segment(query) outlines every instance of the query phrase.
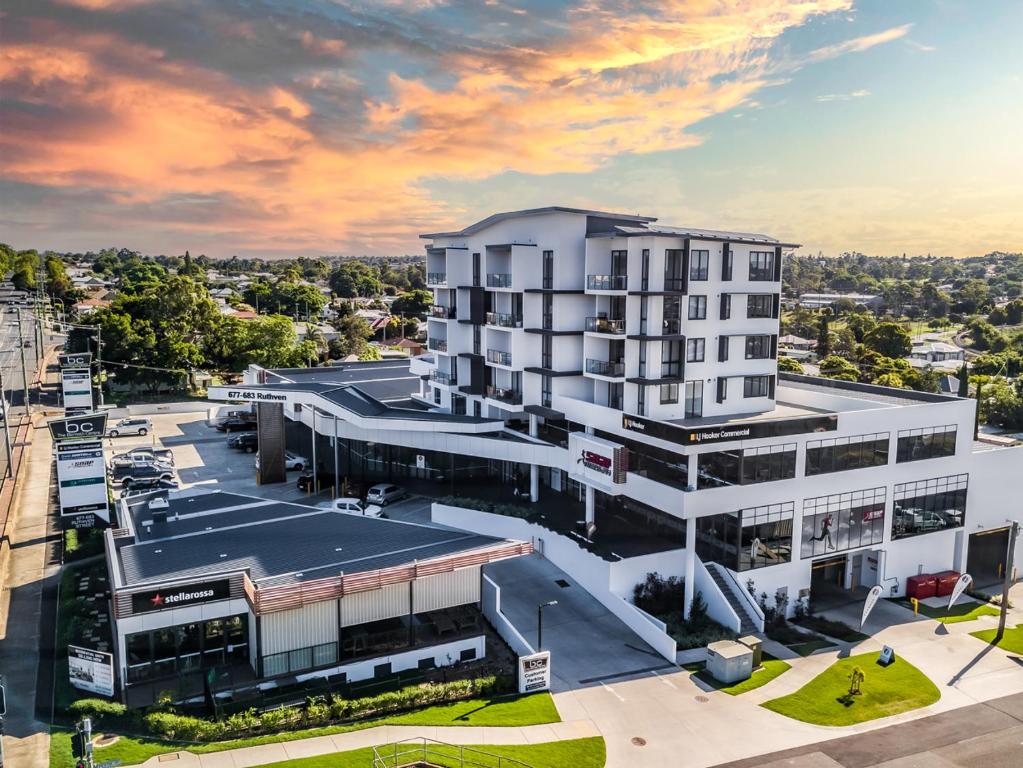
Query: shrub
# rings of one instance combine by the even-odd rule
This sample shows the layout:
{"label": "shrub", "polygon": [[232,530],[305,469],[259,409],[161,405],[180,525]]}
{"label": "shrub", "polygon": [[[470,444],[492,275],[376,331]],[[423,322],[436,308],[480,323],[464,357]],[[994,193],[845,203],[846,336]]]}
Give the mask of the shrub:
{"label": "shrub", "polygon": [[101,720],[121,717],[126,714],[126,706],[119,702],[95,698],[84,698],[75,701],[68,706],[68,710],[76,719],[88,716],[98,721]]}
{"label": "shrub", "polygon": [[684,581],[678,577],[663,577],[655,572],[647,574],[645,581],[635,585],[633,593],[633,603],[641,609],[654,616],[662,617],[681,612],[684,602]]}

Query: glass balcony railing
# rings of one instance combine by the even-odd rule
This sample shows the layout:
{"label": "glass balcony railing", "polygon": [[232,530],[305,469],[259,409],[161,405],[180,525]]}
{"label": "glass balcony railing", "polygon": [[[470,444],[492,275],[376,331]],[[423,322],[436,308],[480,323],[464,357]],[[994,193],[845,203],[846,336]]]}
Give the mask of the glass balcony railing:
{"label": "glass balcony railing", "polygon": [[432,337],[428,339],[427,344],[428,349],[441,352],[447,352],[448,349],[447,340]]}
{"label": "glass balcony railing", "polygon": [[457,375],[454,373],[449,373],[441,371],[433,371],[431,374],[431,379],[440,384],[452,386],[457,385]]}
{"label": "glass balcony railing", "polygon": [[434,272],[427,274],[427,285],[436,286],[443,286],[447,284],[447,276],[446,272]]}
{"label": "glass balcony railing", "polygon": [[613,290],[618,291],[627,290],[627,275],[587,275],[587,290],[609,291]]}
{"label": "glass balcony railing", "polygon": [[509,273],[487,273],[487,287],[496,288],[510,288],[512,284],[512,275]]}
{"label": "glass balcony railing", "polygon": [[509,328],[522,328],[522,316],[509,313],[488,312],[485,316],[485,323],[488,325],[494,325]]}
{"label": "glass balcony railing", "polygon": [[454,319],[457,315],[455,307],[449,307],[438,305],[432,305],[430,309],[430,317],[440,319]]}
{"label": "glass balcony railing", "polygon": [[509,388],[504,388],[488,385],[485,390],[486,397],[510,404],[521,404],[522,400],[522,392]]}
{"label": "glass balcony railing", "polygon": [[492,349],[488,349],[486,358],[488,362],[506,366],[512,366],[512,358],[511,353]]}
{"label": "glass balcony railing", "polygon": [[625,334],[625,320],[621,318],[587,317],[585,321],[585,331],[592,332],[619,335]]}
{"label": "glass balcony railing", "polygon": [[625,374],[625,366],[624,362],[616,362],[594,359],[586,359],[586,372],[592,374],[610,377],[623,377]]}

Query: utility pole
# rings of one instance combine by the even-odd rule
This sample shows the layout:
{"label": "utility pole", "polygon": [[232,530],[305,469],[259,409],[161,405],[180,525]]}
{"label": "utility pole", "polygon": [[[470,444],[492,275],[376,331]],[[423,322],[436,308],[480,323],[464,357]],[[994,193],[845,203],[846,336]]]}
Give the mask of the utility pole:
{"label": "utility pole", "polygon": [[104,374],[102,363],[102,334],[101,325],[96,325],[97,335],[97,359],[98,385],[99,406],[101,409],[104,405],[104,396],[103,392]]}
{"label": "utility pole", "polygon": [[999,643],[1003,637],[1005,628],[1009,603],[1009,593],[1012,582],[1014,564],[1013,563],[1016,544],[1020,524],[1016,521],[1011,521],[1009,529],[1008,544],[1006,556],[1005,571],[1003,581],[1003,586],[998,628],[993,644]]}
{"label": "utility pole", "polygon": [[13,477],[12,458],[12,446],[9,425],[7,400],[4,389],[3,372],[3,366],[0,364],[0,409],[2,409],[2,417],[4,425],[5,449],[6,449],[7,465],[6,471],[7,477]]}
{"label": "utility pole", "polygon": [[21,361],[25,412],[26,416],[30,414],[29,395],[29,387],[28,383],[26,362],[22,320],[22,311],[19,306],[17,317],[18,329],[19,349]]}

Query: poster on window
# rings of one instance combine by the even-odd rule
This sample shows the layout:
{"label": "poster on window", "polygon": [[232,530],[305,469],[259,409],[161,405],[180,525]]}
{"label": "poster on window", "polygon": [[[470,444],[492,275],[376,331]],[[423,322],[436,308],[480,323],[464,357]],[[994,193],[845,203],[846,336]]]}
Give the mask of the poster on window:
{"label": "poster on window", "polygon": [[518,672],[518,685],[520,694],[529,693],[550,689],[550,652],[545,651],[530,655],[519,657]]}
{"label": "poster on window", "polygon": [[884,535],[886,494],[886,488],[877,488],[848,493],[805,499],[802,520],[801,554],[803,558],[814,557],[882,543]]}
{"label": "poster on window", "polygon": [[113,657],[110,653],[69,645],[68,650],[68,658],[69,680],[72,686],[82,690],[110,697],[114,696],[114,678]]}

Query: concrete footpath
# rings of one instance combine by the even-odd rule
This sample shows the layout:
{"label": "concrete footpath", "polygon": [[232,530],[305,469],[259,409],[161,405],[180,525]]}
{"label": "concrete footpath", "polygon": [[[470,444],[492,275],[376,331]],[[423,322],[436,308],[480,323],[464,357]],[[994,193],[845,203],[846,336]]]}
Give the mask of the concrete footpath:
{"label": "concrete footpath", "polygon": [[[403,740],[424,738],[449,744],[481,746],[485,750],[485,745],[528,745],[600,736],[596,726],[591,721],[570,721],[549,724],[518,727],[426,726],[381,726],[345,733],[197,755],[189,752],[178,752],[152,757],[141,765],[154,767],[172,760],[175,768],[244,768],[389,744]],[[95,756],[96,761],[102,761],[102,749],[96,749]]]}

